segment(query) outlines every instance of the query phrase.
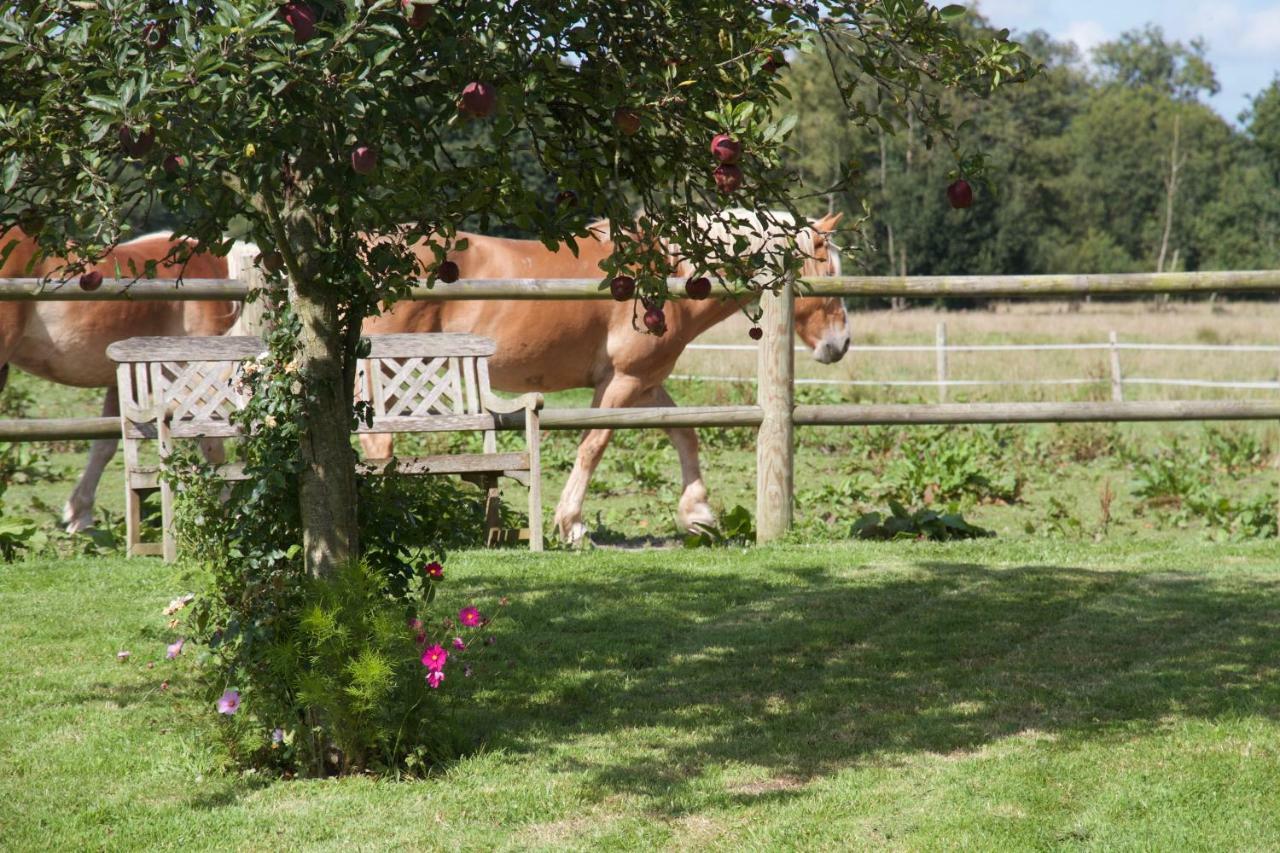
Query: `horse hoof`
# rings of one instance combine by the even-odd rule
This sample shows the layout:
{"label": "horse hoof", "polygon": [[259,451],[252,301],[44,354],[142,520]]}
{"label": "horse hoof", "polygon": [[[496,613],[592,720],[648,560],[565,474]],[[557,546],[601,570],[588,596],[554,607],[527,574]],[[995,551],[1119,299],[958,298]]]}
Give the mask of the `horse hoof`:
{"label": "horse hoof", "polygon": [[718,520],[715,514],[707,504],[701,504],[688,511],[678,513],[678,521],[681,528],[686,532],[695,533],[707,529],[716,529],[718,525]]}
{"label": "horse hoof", "polygon": [[69,533],[80,533],[88,530],[94,527],[92,516],[78,515],[64,521],[65,530]]}

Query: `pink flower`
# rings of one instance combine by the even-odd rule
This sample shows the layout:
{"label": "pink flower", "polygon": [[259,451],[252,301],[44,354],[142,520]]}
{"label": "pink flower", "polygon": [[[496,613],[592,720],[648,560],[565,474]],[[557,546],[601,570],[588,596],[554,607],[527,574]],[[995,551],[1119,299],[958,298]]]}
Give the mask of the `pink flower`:
{"label": "pink flower", "polygon": [[468,606],[459,611],[458,615],[458,619],[461,624],[468,627],[476,627],[482,624],[483,618],[478,609],[473,606]]}
{"label": "pink flower", "polygon": [[167,651],[166,655],[167,659],[172,660],[182,653],[185,642],[185,638],[179,638],[177,641],[167,646]]}
{"label": "pink flower", "polygon": [[437,689],[445,678],[444,672],[436,670],[438,671],[432,671],[427,674],[427,682],[432,689]]}
{"label": "pink flower", "polygon": [[437,561],[431,561],[424,566],[424,573],[433,580],[441,580],[443,577],[443,566]]}
{"label": "pink flower", "polygon": [[230,716],[236,713],[240,704],[240,695],[237,691],[229,689],[218,699],[216,705],[218,712]]}
{"label": "pink flower", "polygon": [[437,644],[424,651],[421,660],[422,664],[429,670],[433,672],[441,672],[448,658],[449,654],[441,645]]}
{"label": "pink flower", "polygon": [[461,637],[455,637],[452,641],[453,648],[460,651],[466,649],[466,644]]}
{"label": "pink flower", "polygon": [[421,632],[424,626],[420,619],[415,618],[408,621],[408,625],[409,629],[415,632]]}

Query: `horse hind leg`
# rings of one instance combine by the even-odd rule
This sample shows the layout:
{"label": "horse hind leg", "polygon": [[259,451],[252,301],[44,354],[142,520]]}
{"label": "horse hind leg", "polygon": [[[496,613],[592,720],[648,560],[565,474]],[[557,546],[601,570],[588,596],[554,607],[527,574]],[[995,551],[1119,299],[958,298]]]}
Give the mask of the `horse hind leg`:
{"label": "horse hind leg", "polygon": [[[68,532],[81,532],[94,526],[93,512],[96,493],[103,471],[116,452],[118,439],[98,439],[92,442],[88,462],[64,508],[63,522]],[[119,417],[118,393],[117,388],[113,386],[108,389],[101,412],[104,417]]]}
{"label": "horse hind leg", "polygon": [[[683,488],[677,509],[677,520],[680,527],[688,532],[701,528],[714,528],[717,523],[717,518],[708,501],[708,490],[702,478],[699,457],[699,442],[696,431],[691,428],[667,428],[666,432],[680,460]],[[652,394],[654,405],[674,408],[676,404],[665,389],[659,385]]]}

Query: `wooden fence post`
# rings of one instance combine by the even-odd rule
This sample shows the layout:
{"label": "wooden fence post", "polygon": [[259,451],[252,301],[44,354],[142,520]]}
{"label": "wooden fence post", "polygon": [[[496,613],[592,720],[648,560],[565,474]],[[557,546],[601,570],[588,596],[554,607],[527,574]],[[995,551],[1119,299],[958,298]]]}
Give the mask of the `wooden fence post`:
{"label": "wooden fence post", "polygon": [[229,277],[239,279],[250,292],[256,289],[262,291],[254,302],[243,302],[236,330],[238,334],[262,336],[267,330],[266,314],[271,304],[270,290],[263,270],[254,262],[256,249],[251,254],[249,244],[237,243],[227,257]]}
{"label": "wooden fence post", "polygon": [[936,368],[938,397],[939,403],[946,403],[948,395],[947,385],[948,377],[948,361],[946,327],[945,321],[938,321],[936,329]]}
{"label": "wooden fence post", "polygon": [[794,482],[794,287],[789,280],[777,294],[767,291],[761,296],[763,334],[758,353],[758,402],[763,414],[757,442],[757,543],[764,543],[780,538],[789,530],[792,521]]}
{"label": "wooden fence post", "polygon": [[1109,332],[1112,401],[1123,402],[1124,398],[1123,383],[1117,332],[1113,330]]}

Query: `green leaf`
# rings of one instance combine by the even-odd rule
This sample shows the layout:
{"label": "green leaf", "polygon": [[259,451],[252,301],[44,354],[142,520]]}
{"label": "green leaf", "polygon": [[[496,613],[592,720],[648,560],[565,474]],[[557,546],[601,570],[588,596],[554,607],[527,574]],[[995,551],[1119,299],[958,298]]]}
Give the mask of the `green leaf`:
{"label": "green leaf", "polygon": [[967,12],[966,6],[956,4],[951,4],[940,9],[939,13],[942,20],[950,22],[964,17]]}

